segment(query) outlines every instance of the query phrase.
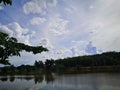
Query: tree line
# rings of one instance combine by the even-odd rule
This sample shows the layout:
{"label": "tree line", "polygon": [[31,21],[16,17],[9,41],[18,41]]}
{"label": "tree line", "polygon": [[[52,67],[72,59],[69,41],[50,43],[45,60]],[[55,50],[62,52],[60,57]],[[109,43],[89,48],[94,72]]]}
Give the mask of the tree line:
{"label": "tree line", "polygon": [[108,71],[108,69],[112,71],[116,70],[117,72],[119,67],[120,69],[119,64],[120,66],[120,52],[105,52],[105,53],[93,55],[80,56],[76,57],[61,59],[55,61],[55,67],[56,71],[64,71],[62,70],[69,71],[74,71],[72,72],[77,71],[92,71],[92,70],[96,71],[98,70],[103,71],[107,69]]}
{"label": "tree line", "polygon": [[75,71],[79,72],[84,71],[82,72],[87,71],[108,71],[106,70],[113,71],[119,71],[120,67],[120,52],[107,52],[105,53],[93,55],[90,55],[74,57],[62,59],[54,60],[52,59],[48,60],[48,58],[45,62],[38,60],[37,59],[34,63],[34,65],[23,65],[15,67],[13,66],[5,67],[4,66],[1,70],[6,73],[8,72],[9,73],[10,71],[17,72],[20,74],[26,74],[30,73],[33,74],[33,73],[37,74],[41,74],[47,71],[60,73],[63,72],[75,72]]}

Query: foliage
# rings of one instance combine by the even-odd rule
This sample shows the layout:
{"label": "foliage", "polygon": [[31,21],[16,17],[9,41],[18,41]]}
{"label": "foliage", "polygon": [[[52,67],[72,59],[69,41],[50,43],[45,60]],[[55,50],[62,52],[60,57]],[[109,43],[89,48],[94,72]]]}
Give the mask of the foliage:
{"label": "foliage", "polygon": [[37,68],[44,68],[44,63],[41,61],[35,61],[34,66]]}
{"label": "foliage", "polygon": [[74,68],[77,69],[75,68],[87,67],[91,67],[95,66],[93,67],[102,66],[115,66],[120,65],[120,59],[119,61],[120,57],[120,53],[118,52],[106,52],[106,53],[94,55],[84,56],[75,57],[62,59],[56,60],[55,62],[56,70],[57,68],[60,69],[60,67],[65,69],[63,70],[67,69],[66,70]]}
{"label": "foliage", "polygon": [[4,5],[12,5],[12,0],[0,0],[0,3],[2,3],[3,1]]}
{"label": "foliage", "polygon": [[53,70],[54,66],[54,60],[46,60],[45,63],[45,69],[48,70]]}
{"label": "foliage", "polygon": [[41,46],[35,46],[37,47],[33,46],[26,45],[22,43],[18,43],[17,39],[12,37],[8,37],[10,36],[4,33],[0,32],[0,63],[5,64],[10,64],[8,60],[7,59],[11,56],[20,56],[20,52],[24,50],[27,52],[33,52],[33,54],[41,53],[43,51],[47,51],[49,50]]}
{"label": "foliage", "polygon": [[[120,52],[105,52],[107,53],[93,55],[83,56],[74,57],[62,59],[54,60],[50,59],[52,60],[49,60],[47,59],[44,64],[42,61],[35,61],[33,66],[27,65],[23,65],[16,67],[12,66],[10,67],[6,67],[2,68],[2,74],[8,74],[12,72],[14,72],[14,74],[18,73],[19,74],[40,74],[44,73],[49,74],[45,72],[56,72],[61,74],[62,73],[77,73],[94,72],[120,72]],[[49,77],[48,78],[49,80]]]}

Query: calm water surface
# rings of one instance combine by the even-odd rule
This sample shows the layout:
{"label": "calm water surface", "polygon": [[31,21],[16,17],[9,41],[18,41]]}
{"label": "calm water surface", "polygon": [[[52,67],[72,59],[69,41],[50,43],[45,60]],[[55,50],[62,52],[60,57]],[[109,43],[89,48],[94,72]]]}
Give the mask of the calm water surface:
{"label": "calm water surface", "polygon": [[84,74],[68,75],[61,75],[49,74],[41,76],[42,75],[36,75],[22,76],[24,75],[16,76],[0,76],[0,90],[120,90],[120,74],[114,74],[102,73],[98,73],[96,74]]}

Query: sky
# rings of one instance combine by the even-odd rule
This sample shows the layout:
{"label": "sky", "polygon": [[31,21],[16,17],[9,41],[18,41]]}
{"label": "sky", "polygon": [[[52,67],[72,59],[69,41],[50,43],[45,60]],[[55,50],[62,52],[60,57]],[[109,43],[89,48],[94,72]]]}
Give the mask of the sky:
{"label": "sky", "polygon": [[38,46],[42,45],[50,50],[47,52],[42,52],[41,54],[33,55],[32,53],[22,52],[21,53],[21,57],[18,57],[14,56],[9,58],[11,63],[15,65],[28,64],[32,65],[33,64],[35,60],[39,60],[44,61],[47,59],[55,59],[79,56],[86,55],[98,54],[103,52],[114,51],[120,51],[120,0],[13,0],[13,2],[12,6],[0,4],[0,31],[8,34],[12,37],[18,38],[18,42],[21,42],[30,45],[34,46]]}

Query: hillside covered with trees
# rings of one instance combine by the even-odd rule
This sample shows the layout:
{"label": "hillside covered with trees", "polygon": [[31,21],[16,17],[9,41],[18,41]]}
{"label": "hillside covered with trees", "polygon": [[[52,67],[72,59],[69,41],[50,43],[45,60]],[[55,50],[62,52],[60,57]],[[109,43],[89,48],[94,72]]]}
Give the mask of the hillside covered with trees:
{"label": "hillside covered with trees", "polygon": [[10,73],[15,74],[13,73],[18,74],[36,74],[41,73],[41,74],[46,72],[46,71],[58,73],[75,73],[92,72],[120,72],[120,52],[105,52],[107,53],[97,54],[95,55],[81,56],[68,58],[55,60],[51,59],[52,60],[47,60],[44,62],[37,60],[35,61],[34,65],[23,65],[15,67],[13,65],[11,66],[4,67],[0,69],[2,73],[8,73],[8,74]]}

